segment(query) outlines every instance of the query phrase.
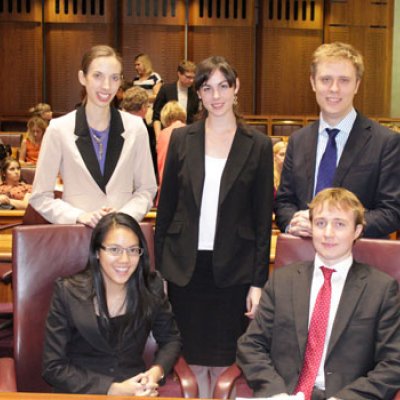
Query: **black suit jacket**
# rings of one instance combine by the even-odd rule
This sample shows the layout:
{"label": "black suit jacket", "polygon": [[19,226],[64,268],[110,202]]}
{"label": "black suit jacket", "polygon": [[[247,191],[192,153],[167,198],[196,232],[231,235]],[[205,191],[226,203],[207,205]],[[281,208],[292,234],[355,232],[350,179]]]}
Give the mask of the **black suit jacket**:
{"label": "black suit jacket", "polygon": [[[160,117],[161,111],[164,105],[169,101],[175,100],[178,101],[177,81],[173,83],[164,84],[160,89],[156,97],[153,107],[153,121],[161,121]],[[195,116],[198,111],[199,104],[199,100],[197,95],[193,87],[189,87],[188,90],[187,113],[187,125],[193,122]]]}
{"label": "black suit jacket", "polygon": [[[391,400],[400,386],[400,300],[398,283],[387,275],[367,265],[354,262],[349,271],[339,304],[333,326],[324,366],[325,372],[326,399],[332,396],[345,400],[362,399]],[[293,393],[302,367],[308,332],[308,312],[313,270],[313,261],[295,264],[276,270],[264,289],[258,310],[246,333],[239,339],[237,360],[256,396],[265,397],[280,393]]]}
{"label": "black suit jacket", "polygon": [[163,366],[166,375],[173,366],[179,355],[181,347],[180,335],[173,317],[170,305],[163,292],[163,285],[159,276],[154,283],[156,290],[160,297],[160,304],[153,310],[150,323],[143,323],[123,338],[119,347],[112,347],[107,339],[102,335],[94,309],[92,297],[93,286],[90,278],[83,275],[85,285],[75,285],[67,278],[57,280],[47,321],[46,326],[43,360],[43,377],[57,392],[106,394],[111,384],[115,381],[120,382],[146,370],[142,356],[149,333],[152,332],[159,346],[153,364]]}
{"label": "black suit jacket", "polygon": [[[272,156],[272,145],[268,137],[244,125],[239,125],[221,178],[213,256],[214,275],[216,283],[220,288],[238,284],[250,284],[254,286],[262,287],[268,275],[273,189]],[[156,223],[156,265],[165,279],[184,287],[191,279],[195,266],[198,242],[199,221],[205,173],[205,121],[199,121],[191,125],[174,130],[172,134],[164,172]]]}
{"label": "black suit jacket", "polygon": [[[364,236],[369,237],[383,237],[400,228],[400,135],[359,114],[358,114],[338,164],[334,178],[333,186],[346,188],[356,194],[366,209],[366,218],[367,224]],[[290,139],[286,154],[275,205],[276,222],[283,232],[297,210],[306,210],[313,196],[319,121],[318,121],[292,134]]]}

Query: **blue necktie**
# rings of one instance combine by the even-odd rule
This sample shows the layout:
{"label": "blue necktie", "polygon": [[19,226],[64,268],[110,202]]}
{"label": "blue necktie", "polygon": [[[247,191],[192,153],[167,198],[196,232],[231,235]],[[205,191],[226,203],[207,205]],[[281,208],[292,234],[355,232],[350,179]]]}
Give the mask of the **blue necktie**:
{"label": "blue necktie", "polygon": [[315,194],[324,189],[332,186],[334,176],[336,168],[337,158],[337,154],[336,137],[339,132],[339,129],[330,129],[326,128],[329,137],[328,142],[321,160],[319,167],[317,178],[317,182],[315,190]]}

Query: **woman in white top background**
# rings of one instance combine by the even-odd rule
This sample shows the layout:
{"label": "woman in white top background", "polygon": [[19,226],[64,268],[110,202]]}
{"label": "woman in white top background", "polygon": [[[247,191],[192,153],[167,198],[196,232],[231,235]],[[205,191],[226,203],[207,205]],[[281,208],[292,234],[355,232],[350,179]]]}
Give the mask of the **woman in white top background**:
{"label": "woman in white top background", "polygon": [[156,265],[168,283],[168,293],[183,339],[183,353],[196,375],[200,386],[200,397],[211,398],[216,378],[228,366],[235,360],[237,338],[244,332],[249,318],[253,318],[261,293],[261,289],[268,277],[269,255],[273,193],[273,175],[272,146],[269,138],[240,122],[236,110],[237,96],[240,85],[236,72],[223,57],[213,56],[199,63],[196,70],[195,87],[203,107],[203,118],[193,124],[173,131],[166,160],[156,222]]}
{"label": "woman in white top background", "polygon": [[[92,48],[84,55],[78,77],[81,84],[85,87],[86,96],[82,105],[76,110],[60,118],[52,119],[44,137],[37,166],[30,203],[47,220],[52,223],[66,224],[81,223],[94,227],[103,215],[115,211],[123,212],[140,221],[151,207],[157,189],[150,151],[147,131],[141,119],[114,108],[111,103],[120,85],[122,77],[122,62],[115,50],[108,46],[100,45]],[[54,199],[54,186],[59,173],[63,182],[63,199]]]}

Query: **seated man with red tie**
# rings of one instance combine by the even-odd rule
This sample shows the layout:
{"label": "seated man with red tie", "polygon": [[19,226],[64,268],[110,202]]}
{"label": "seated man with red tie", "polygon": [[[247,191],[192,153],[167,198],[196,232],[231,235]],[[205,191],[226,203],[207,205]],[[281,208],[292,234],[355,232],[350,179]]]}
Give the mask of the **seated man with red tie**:
{"label": "seated man with red tie", "polygon": [[358,399],[391,400],[400,388],[400,300],[398,282],[387,275],[365,264],[358,263],[352,256],[353,243],[360,237],[365,223],[363,206],[354,194],[342,188],[333,188],[320,191],[309,205],[313,244],[317,254],[313,262],[299,262],[277,269],[264,288],[257,312],[246,333],[239,339],[237,361],[256,397],[274,397],[285,400],[291,395],[303,393],[306,400],[337,399],[349,400]]}
{"label": "seated man with red tie", "polygon": [[310,81],[321,112],[318,120],[292,134],[290,138],[281,175],[281,179],[274,206],[277,223],[280,229],[294,235],[306,237],[311,234],[307,205],[320,190],[327,187],[343,187],[351,191],[358,197],[365,208],[366,225],[364,237],[386,237],[391,233],[400,229],[400,135],[395,133],[364,116],[354,109],[353,100],[360,86],[364,68],[362,55],[349,44],[336,42],[318,46],[312,57]]}

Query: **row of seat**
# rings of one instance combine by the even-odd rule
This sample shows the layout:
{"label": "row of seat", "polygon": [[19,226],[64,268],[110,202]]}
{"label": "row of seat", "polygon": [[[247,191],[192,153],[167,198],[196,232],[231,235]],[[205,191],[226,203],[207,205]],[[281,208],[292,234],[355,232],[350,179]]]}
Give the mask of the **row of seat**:
{"label": "row of seat", "polygon": [[[83,225],[16,226],[13,233],[14,336],[15,334],[14,359],[4,358],[0,360],[0,391],[45,392],[51,390],[40,376],[44,326],[49,305],[54,281],[57,277],[70,275],[84,269],[87,260],[91,230]],[[397,265],[400,255],[400,241],[361,239],[354,246],[354,255],[357,260],[370,263],[400,281],[400,271]],[[295,261],[312,260],[315,254],[311,240],[298,238],[284,234],[278,237],[275,261],[275,269]],[[160,392],[161,396],[178,397],[197,397],[198,393],[195,379],[182,357],[175,367],[175,375],[169,378],[168,383]],[[214,398],[228,398],[235,382],[237,383],[237,395],[243,397],[251,397],[251,392],[244,380],[237,366],[233,365],[220,377],[214,394]],[[151,264],[154,269],[154,235],[153,226],[149,223],[141,223],[148,244],[151,257]],[[155,348],[154,340],[150,339],[146,351],[146,358],[151,364],[151,355]],[[179,393],[176,392],[179,381]]]}

